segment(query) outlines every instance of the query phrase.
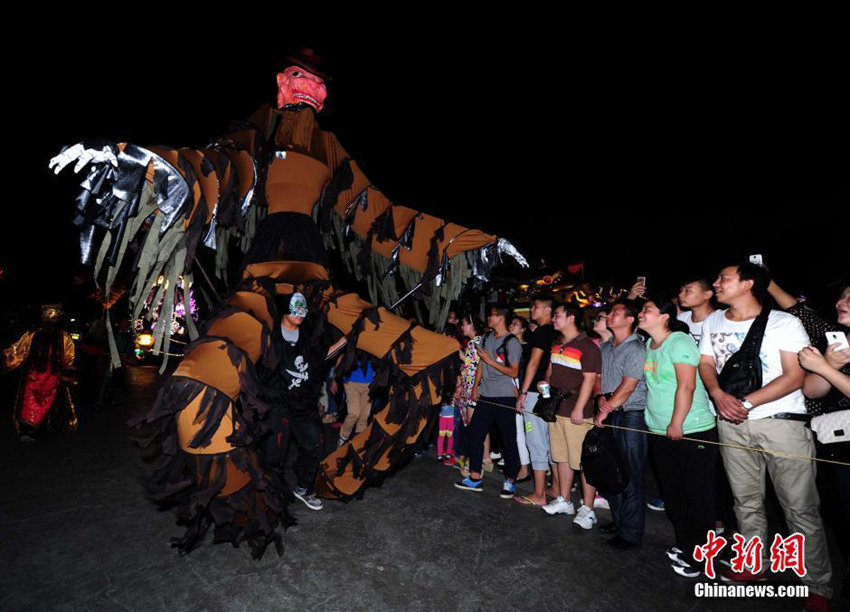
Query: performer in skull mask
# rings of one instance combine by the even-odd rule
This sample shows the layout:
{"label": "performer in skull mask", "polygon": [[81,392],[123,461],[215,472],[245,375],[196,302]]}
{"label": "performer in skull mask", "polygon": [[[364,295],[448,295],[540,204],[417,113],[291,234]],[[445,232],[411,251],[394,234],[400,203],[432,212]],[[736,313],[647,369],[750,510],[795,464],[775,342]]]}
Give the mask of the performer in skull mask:
{"label": "performer in skull mask", "polygon": [[304,295],[296,292],[292,294],[287,303],[282,304],[280,355],[278,386],[278,396],[271,409],[269,441],[266,460],[279,474],[285,463],[290,437],[294,437],[298,446],[298,455],[295,467],[296,477],[296,486],[292,488],[292,494],[312,510],[322,510],[322,501],[315,495],[314,488],[323,446],[323,430],[318,408],[318,400],[322,381],[321,372],[326,357],[334,353],[346,343],[346,337],[341,338],[325,352],[319,343],[314,341],[310,324],[303,325],[308,313],[307,301]]}
{"label": "performer in skull mask", "polygon": [[41,312],[42,322],[38,328],[28,331],[16,342],[2,353],[2,368],[8,371],[22,366],[22,377],[13,417],[14,424],[22,442],[32,442],[43,427],[55,430],[77,430],[78,424],[71,396],[66,384],[66,373],[73,367],[75,350],[71,335],[58,327],[63,313],[61,304],[42,305]]}

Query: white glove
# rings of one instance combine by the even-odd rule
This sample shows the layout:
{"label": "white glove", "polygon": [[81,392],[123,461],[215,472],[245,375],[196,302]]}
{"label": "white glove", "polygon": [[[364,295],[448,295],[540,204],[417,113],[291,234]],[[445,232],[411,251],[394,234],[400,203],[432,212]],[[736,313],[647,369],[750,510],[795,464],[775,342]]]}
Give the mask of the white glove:
{"label": "white glove", "polygon": [[500,237],[497,244],[498,252],[500,253],[508,255],[514,259],[521,267],[530,267],[527,261],[510,242]]}
{"label": "white glove", "polygon": [[104,145],[101,149],[85,148],[82,143],[78,143],[66,149],[49,161],[49,168],[54,170],[54,173],[58,175],[62,170],[72,162],[77,161],[74,172],[79,173],[84,167],[90,163],[99,163],[110,162],[117,170],[118,166],[118,161],[113,147],[109,145]]}

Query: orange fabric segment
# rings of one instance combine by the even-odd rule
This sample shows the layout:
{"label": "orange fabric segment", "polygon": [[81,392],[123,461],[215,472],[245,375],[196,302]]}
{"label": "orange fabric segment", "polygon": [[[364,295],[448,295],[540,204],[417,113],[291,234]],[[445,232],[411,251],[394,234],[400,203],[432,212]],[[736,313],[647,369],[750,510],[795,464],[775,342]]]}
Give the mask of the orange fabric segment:
{"label": "orange fabric segment", "polygon": [[431,247],[431,241],[434,235],[445,222],[441,219],[422,213],[416,220],[416,228],[414,232],[413,245],[411,250],[400,249],[400,263],[420,271],[426,270],[428,259],[428,253]]}
{"label": "orange fabric segment", "polygon": [[343,217],[348,206],[371,184],[369,180],[360,169],[356,161],[351,160],[350,166],[353,176],[353,180],[351,188],[340,191],[335,208],[338,214]]}
{"label": "orange fabric segment", "polygon": [[269,277],[275,280],[280,280],[292,284],[300,284],[312,280],[329,280],[329,273],[323,266],[310,262],[277,261],[279,262],[266,262],[247,265],[243,273],[243,278],[256,278]]}
{"label": "orange fabric segment", "polygon": [[219,494],[219,497],[224,497],[232,494],[244,488],[251,480],[251,476],[250,472],[240,470],[233,462],[230,456],[226,456],[224,465],[226,470],[226,481],[222,490]]}
{"label": "orange fabric segment", "polygon": [[477,249],[491,243],[495,242],[499,239],[494,235],[487,234],[479,230],[471,230],[459,225],[450,222],[444,229],[444,238],[440,245],[440,254],[448,248],[448,256],[451,258],[458,254],[471,250]]}
{"label": "orange fabric segment", "polygon": [[369,230],[377,217],[381,215],[392,205],[389,199],[382,193],[374,187],[369,187],[367,190],[367,206],[365,212],[360,206],[359,199],[354,205],[356,209],[356,214],[352,226],[355,231],[363,238],[367,235]]}
{"label": "orange fabric segment", "polygon": [[181,376],[193,379],[213,387],[227,394],[232,399],[236,398],[241,389],[238,371],[231,361],[226,349],[226,343],[222,339],[197,345],[183,358],[172,376]]}
{"label": "orange fabric segment", "polygon": [[266,199],[269,204],[268,214],[280,212],[295,212],[310,215],[314,205],[321,195],[322,190],[331,177],[331,171],[321,162],[306,155],[287,151],[285,159],[275,157],[269,167],[266,182]]}
{"label": "orange fabric segment", "polygon": [[225,149],[224,151],[235,167],[239,183],[239,195],[240,199],[244,199],[254,187],[256,183],[256,175],[257,175],[255,163],[253,159],[249,153],[245,151],[238,151],[231,149]]}
{"label": "orange fabric segment", "polygon": [[[181,155],[187,160],[194,171],[203,196],[207,204],[207,216],[205,220],[205,225],[211,221],[214,208],[219,200],[219,178],[214,165],[214,158],[212,161],[206,160],[203,153],[195,150],[185,148],[180,150]],[[212,166],[212,170],[205,177],[203,165]]]}
{"label": "orange fabric segment", "polygon": [[211,442],[208,446],[194,449],[189,447],[190,442],[200,429],[203,424],[203,418],[196,423],[196,419],[203,395],[202,393],[186,406],[177,416],[177,423],[179,446],[185,452],[196,455],[203,455],[225,453],[236,448],[225,440],[234,432],[234,426],[231,409],[227,411],[222,420],[219,427],[212,437]]}
{"label": "orange fabric segment", "polygon": [[[412,376],[459,350],[457,341],[447,336],[435,333],[417,326],[411,333],[414,342],[412,347],[410,364],[400,366],[405,373]],[[410,321],[393,314],[382,306],[378,310],[380,318],[380,324],[377,330],[368,319],[364,319],[364,329],[358,339],[358,348],[382,359],[399,337],[410,327]],[[352,293],[338,296],[334,302],[329,303],[328,321],[343,333],[348,334],[362,311],[373,306]],[[437,403],[440,398],[436,398],[432,403]]]}
{"label": "orange fabric segment", "polygon": [[230,305],[250,313],[253,317],[262,322],[265,327],[271,331],[274,327],[274,321],[268,309],[268,305],[265,297],[256,293],[248,291],[239,291],[232,296],[228,303]]}
{"label": "orange fabric segment", "polygon": [[252,363],[257,363],[262,353],[263,324],[258,320],[246,312],[238,312],[226,315],[212,323],[206,332],[206,336],[218,336],[226,338],[234,345],[247,353]]}
{"label": "orange fabric segment", "polygon": [[[416,217],[420,212],[403,206],[392,206],[392,212],[395,236],[400,238],[411,222]],[[373,250],[388,258],[392,256],[392,252],[398,242],[395,240],[388,240],[384,242],[377,242],[377,236],[372,239],[372,246]]]}

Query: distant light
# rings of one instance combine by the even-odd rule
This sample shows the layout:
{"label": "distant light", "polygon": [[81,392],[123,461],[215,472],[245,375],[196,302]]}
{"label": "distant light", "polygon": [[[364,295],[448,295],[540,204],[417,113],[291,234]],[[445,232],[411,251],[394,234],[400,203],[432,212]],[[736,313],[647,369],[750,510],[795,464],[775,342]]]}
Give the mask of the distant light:
{"label": "distant light", "polygon": [[71,322],[75,322],[76,320],[75,318],[71,318],[70,321]]}
{"label": "distant light", "polygon": [[151,334],[146,333],[140,334],[136,337],[136,341],[139,346],[144,347],[150,347],[154,345],[154,338]]}
{"label": "distant light", "polygon": [[79,341],[81,337],[82,336],[78,333],[72,333],[70,334],[73,341]]}

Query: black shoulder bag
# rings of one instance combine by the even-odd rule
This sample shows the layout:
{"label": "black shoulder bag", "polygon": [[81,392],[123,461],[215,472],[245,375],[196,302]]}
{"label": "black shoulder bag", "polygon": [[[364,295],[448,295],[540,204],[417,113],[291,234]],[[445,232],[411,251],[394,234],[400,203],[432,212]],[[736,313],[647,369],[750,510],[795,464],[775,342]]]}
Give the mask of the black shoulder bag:
{"label": "black shoulder bag", "polygon": [[538,417],[547,422],[555,422],[558,410],[560,406],[561,402],[565,400],[572,395],[572,392],[565,393],[554,387],[550,387],[551,393],[550,398],[544,398],[540,397],[534,407],[533,412]]}
{"label": "black shoulder bag", "polygon": [[750,328],[739,350],[728,359],[718,377],[719,386],[725,392],[740,399],[762,387],[762,363],[759,356],[771,308],[765,305]]}

